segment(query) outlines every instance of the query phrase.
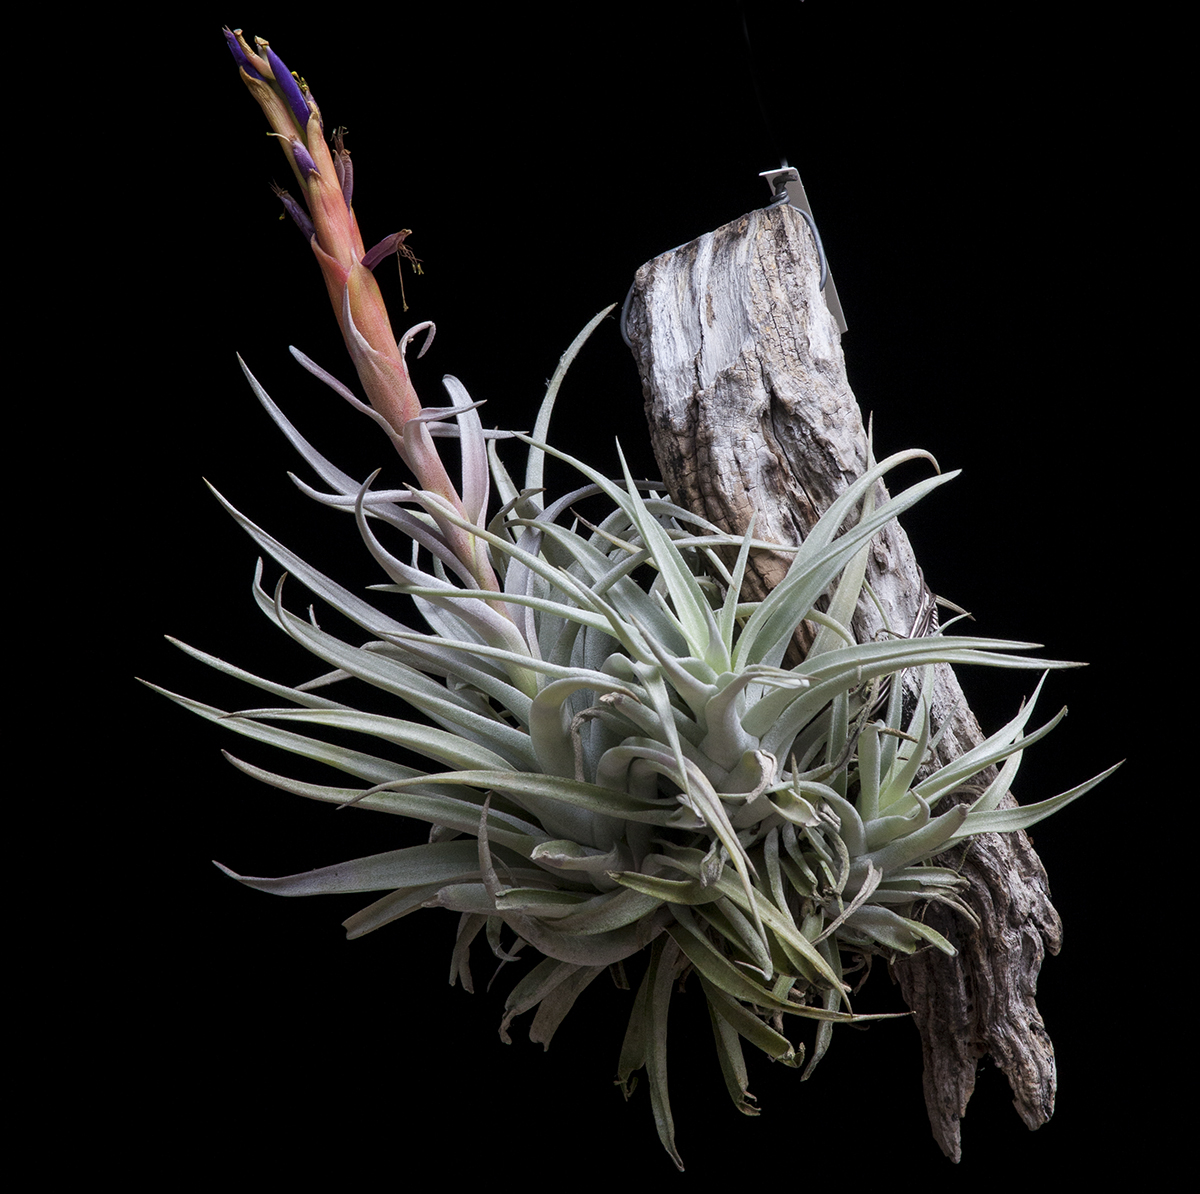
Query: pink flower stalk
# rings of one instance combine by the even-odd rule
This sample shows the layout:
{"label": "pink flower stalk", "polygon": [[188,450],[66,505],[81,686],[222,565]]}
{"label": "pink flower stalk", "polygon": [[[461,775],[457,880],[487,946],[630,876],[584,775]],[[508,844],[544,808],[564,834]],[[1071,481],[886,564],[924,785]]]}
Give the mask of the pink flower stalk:
{"label": "pink flower stalk", "polygon": [[[424,490],[449,505],[460,516],[465,517],[464,506],[436,450],[372,268],[385,257],[401,250],[408,230],[391,235],[367,253],[351,206],[353,171],[339,132],[335,133],[333,151],[325,140],[321,113],[306,84],[292,75],[264,39],[256,38],[257,51],[250,47],[239,30],[224,32],[243,79],[280,141],[304,201],[298,204],[286,191],[275,188],[289,215],[305,233],[319,265],[347,347],[373,409],[388,422],[397,450]],[[436,501],[423,503],[438,523],[443,536],[483,589],[500,590],[482,543],[440,515]]]}

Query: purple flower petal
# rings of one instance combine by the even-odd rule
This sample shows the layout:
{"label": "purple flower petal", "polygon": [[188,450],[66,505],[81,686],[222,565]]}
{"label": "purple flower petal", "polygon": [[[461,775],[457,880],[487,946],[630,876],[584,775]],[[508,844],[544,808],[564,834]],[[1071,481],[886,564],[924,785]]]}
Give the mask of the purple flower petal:
{"label": "purple flower petal", "polygon": [[247,57],[241,48],[234,33],[227,26],[223,32],[230,50],[239,66],[253,79],[265,81]]}
{"label": "purple flower petal", "polygon": [[411,234],[411,230],[405,229],[386,237],[373,247],[364,255],[362,262],[367,268],[372,270],[386,257],[399,251],[406,237]]}
{"label": "purple flower petal", "polygon": [[289,105],[301,131],[306,130],[310,113],[307,102],[298,84],[283,62],[267,43],[259,40],[259,45],[272,69],[278,86]]}
{"label": "purple flower petal", "polygon": [[298,138],[292,138],[289,143],[297,166],[303,178],[307,179],[311,174],[319,174],[314,161],[308,150]]}
{"label": "purple flower petal", "polygon": [[306,210],[287,191],[272,184],[272,189],[283,205],[287,213],[304,235],[307,241],[311,241],[315,233],[315,228]]}
{"label": "purple flower petal", "polygon": [[351,208],[353,191],[353,166],[349,152],[344,148],[344,129],[338,127],[334,135],[334,164],[347,208]]}

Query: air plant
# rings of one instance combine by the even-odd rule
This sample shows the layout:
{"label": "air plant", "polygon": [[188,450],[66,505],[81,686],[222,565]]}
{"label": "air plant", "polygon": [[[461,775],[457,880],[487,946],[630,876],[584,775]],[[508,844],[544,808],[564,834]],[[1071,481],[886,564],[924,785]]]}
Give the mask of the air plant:
{"label": "air plant", "polygon": [[[429,842],[278,879],[230,875],[249,887],[286,896],[375,892],[374,900],[344,923],[354,939],[425,908],[459,913],[450,977],[472,991],[469,951],[480,934],[500,961],[535,959],[508,995],[500,1033],[531,1011],[530,1038],[546,1045],[582,991],[606,970],[626,986],[626,964],[645,956],[617,1069],[626,1094],[644,1068],[660,1140],[679,1167],[667,1087],[666,1042],[670,997],[688,976],[706,996],[721,1071],[735,1107],[752,1115],[743,1042],[792,1067],[806,1054],[787,1034],[787,1016],[817,1022],[805,1077],[828,1049],[834,1026],[880,1018],[853,1010],[847,974],[867,959],[954,948],[921,914],[935,900],[973,921],[960,874],[931,860],[978,834],[1027,828],[1084,794],[1110,772],[1033,806],[1001,807],[1026,749],[1064,716],[1029,730],[1037,694],[1003,727],[950,765],[936,766],[930,700],[936,663],[1040,670],[1073,666],[1024,654],[1037,645],[937,632],[912,639],[897,631],[860,644],[847,627],[862,590],[871,538],[894,518],[956,475],[938,473],[889,497],[879,483],[896,466],[928,454],[909,450],[875,462],[832,504],[794,555],[785,580],[760,602],[739,599],[749,553],[779,546],[723,533],[629,473],[614,481],[546,442],[564,372],[608,310],[596,315],[562,357],[531,434],[487,432],[463,385],[447,376],[449,407],[422,407],[410,382],[404,350],[423,324],[396,340],[371,270],[406,234],[366,253],[350,204],[352,171],[339,135],[328,148],[317,103],[265,43],[226,32],[243,77],[278,135],[305,202],[283,202],[310,241],[370,406],[294,348],[297,361],[384,429],[416,481],[403,490],[381,490],[340,470],[304,438],[246,369],[253,392],[325,488],[296,482],[310,498],[354,517],[357,534],[388,578],[371,602],[339,585],[220,499],[268,557],[367,636],[349,643],[287,608],[283,578],[269,591],[260,560],[253,593],[264,616],[322,663],[321,675],[292,689],[179,643],[192,656],[267,693],[271,703],[229,712],[168,692],[170,699],[234,732],[329,766],[342,782],[307,783],[231,758],[240,770],[286,791],[344,808],[410,817],[430,824]],[[354,678],[397,700],[394,715],[362,712],[340,696]],[[543,483],[548,456],[578,472],[579,487],[551,501]],[[455,491],[433,440],[458,438],[463,493]],[[800,665],[785,664],[796,627],[807,618],[820,630]],[[381,746],[358,750],[321,740],[321,728],[352,731]],[[968,803],[948,800],[995,763],[996,776]],[[920,699],[908,709],[900,680],[907,670],[921,676]],[[505,465],[500,446],[523,446],[523,468]],[[394,760],[394,746],[424,761],[420,767]]]}

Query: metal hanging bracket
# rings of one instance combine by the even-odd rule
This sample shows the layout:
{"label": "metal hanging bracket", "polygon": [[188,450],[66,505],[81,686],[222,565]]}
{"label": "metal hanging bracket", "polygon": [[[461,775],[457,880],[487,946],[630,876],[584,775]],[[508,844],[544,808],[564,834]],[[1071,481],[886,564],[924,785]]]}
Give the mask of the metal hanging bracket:
{"label": "metal hanging bracket", "polygon": [[847,326],[835,285],[830,271],[809,201],[797,170],[787,165],[785,161],[781,167],[759,173],[771,189],[773,197],[770,206],[786,202],[800,212],[807,222],[815,240],[822,267],[822,291],[829,310],[842,334],[847,331]]}

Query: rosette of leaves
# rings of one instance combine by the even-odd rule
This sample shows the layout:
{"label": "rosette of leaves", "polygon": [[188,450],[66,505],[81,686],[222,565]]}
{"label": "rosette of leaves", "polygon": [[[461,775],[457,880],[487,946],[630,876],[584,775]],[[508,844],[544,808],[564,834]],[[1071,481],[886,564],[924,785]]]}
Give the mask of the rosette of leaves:
{"label": "rosette of leaves", "polygon": [[[284,570],[365,632],[366,642],[348,643],[286,608],[282,578],[272,594],[262,587],[261,560],[254,591],[264,616],[324,664],[322,675],[297,689],[274,683],[181,643],[188,654],[269,694],[272,704],[229,712],[166,692],[177,703],[239,734],[327,764],[343,782],[307,783],[231,758],[245,773],[306,798],[428,822],[429,842],[276,879],[227,874],[250,887],[287,896],[356,892],[380,894],[344,924],[353,939],[427,907],[460,913],[450,979],[473,989],[467,953],[480,934],[499,960],[539,957],[508,994],[501,1035],[516,1016],[533,1010],[530,1037],[546,1045],[580,993],[607,969],[624,985],[626,961],[646,955],[617,1069],[627,1093],[644,1067],[660,1139],[679,1167],[667,1090],[666,1043],[669,1000],[688,974],[707,997],[720,1066],[735,1106],[751,1114],[743,1042],[791,1066],[805,1054],[784,1032],[789,1015],[818,1022],[805,1076],[829,1046],[833,1026],[874,1018],[853,1011],[845,973],[865,957],[954,948],[920,917],[928,901],[942,901],[972,920],[959,874],[929,860],[976,834],[1028,827],[1083,794],[1103,777],[1029,807],[1000,808],[1025,750],[1063,716],[1029,732],[1032,700],[1006,725],[949,766],[935,767],[929,705],[933,664],[1045,669],[1067,665],[1021,654],[1036,645],[938,633],[857,643],[847,627],[863,586],[868,543],[885,524],[956,474],[934,475],[875,505],[880,477],[923,452],[903,452],[873,464],[827,511],[797,550],[786,578],[760,603],[738,599],[749,552],[776,546],[726,535],[629,476],[616,483],[544,442],[562,374],[605,311],[574,342],[551,382],[532,436],[508,434],[526,446],[522,483],[515,481],[460,382],[444,379],[453,405],[425,416],[461,442],[464,518],[431,492],[377,491],[342,472],[302,437],[247,371],[261,403],[328,489],[303,491],[354,516],[361,538],[390,580],[370,603],[307,564],[226,502],[231,515]],[[478,588],[438,529],[445,519],[486,543],[503,595]],[[396,698],[395,716],[364,712],[335,697],[352,677]],[[542,498],[547,454],[575,468],[583,484],[549,504]],[[783,666],[796,626],[807,618],[821,629],[800,666]],[[995,779],[969,804],[945,801],[991,764],[1001,764]],[[321,727],[353,731],[378,747],[358,751],[321,740]],[[905,717],[900,675],[923,669],[922,697]],[[573,511],[599,499],[608,511],[591,521]],[[299,361],[355,403],[347,390],[297,352]],[[415,607],[426,624],[418,630],[396,614]],[[427,763],[398,762],[395,746]]]}

